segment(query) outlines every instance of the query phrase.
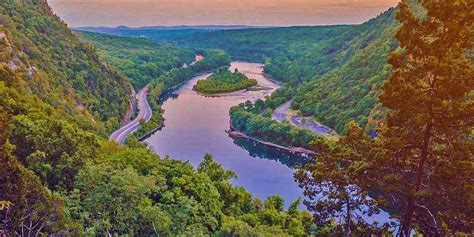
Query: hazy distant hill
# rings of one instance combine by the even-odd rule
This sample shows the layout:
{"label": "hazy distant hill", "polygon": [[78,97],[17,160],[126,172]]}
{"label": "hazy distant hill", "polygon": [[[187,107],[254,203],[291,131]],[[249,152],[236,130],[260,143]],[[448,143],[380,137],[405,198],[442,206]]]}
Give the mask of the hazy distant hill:
{"label": "hazy distant hill", "polygon": [[198,30],[215,30],[238,29],[262,28],[269,28],[264,26],[258,26],[236,25],[181,25],[177,26],[156,26],[134,27],[123,26],[113,27],[76,27],[72,29],[78,30],[94,32],[101,33],[111,33],[122,30],[189,30],[193,29]]}
{"label": "hazy distant hill", "polygon": [[257,27],[241,25],[231,25],[227,26],[213,25],[206,25],[190,26],[184,25],[182,26],[154,26],[133,28],[125,26],[113,27],[83,27],[73,28],[76,30],[107,34],[119,36],[142,37],[149,38],[157,42],[162,43],[175,43],[175,39],[177,38],[190,36],[196,33],[202,33],[214,31],[236,29],[265,28],[263,27]]}

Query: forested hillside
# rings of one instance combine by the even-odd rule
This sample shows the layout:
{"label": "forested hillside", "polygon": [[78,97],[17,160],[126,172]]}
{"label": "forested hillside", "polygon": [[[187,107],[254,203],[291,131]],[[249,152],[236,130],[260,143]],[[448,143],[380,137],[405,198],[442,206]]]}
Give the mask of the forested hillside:
{"label": "forested hillside", "polygon": [[94,120],[106,122],[107,129],[117,126],[122,115],[125,111],[129,100],[130,88],[127,81],[100,59],[90,45],[79,42],[77,38],[60,19],[54,15],[45,1],[39,0],[18,1],[10,0],[0,1],[0,63],[20,75],[30,93],[37,95],[40,99],[57,108],[61,107],[70,114],[91,112]]}
{"label": "forested hillside", "polygon": [[[137,235],[142,236],[161,235],[206,236],[213,235],[228,236],[238,231],[247,235],[272,236],[304,236],[312,226],[312,217],[308,212],[298,210],[299,200],[284,211],[284,200],[277,196],[270,197],[265,200],[256,199],[244,189],[230,184],[235,173],[224,169],[207,155],[198,169],[184,162],[159,157],[142,145],[120,147],[116,143],[105,140],[106,129],[116,126],[128,103],[129,85],[125,79],[117,74],[111,65],[99,58],[92,47],[79,41],[66,26],[53,14],[44,0],[7,0],[0,2],[0,203],[0,235],[13,236],[28,236],[59,235],[74,236]],[[184,71],[181,75],[187,75],[191,72],[211,69],[221,62],[228,63],[228,57],[219,50],[207,55],[208,60]],[[172,73],[158,77],[171,80],[156,79],[155,84],[167,83],[171,85],[185,79]]]}
{"label": "forested hillside", "polygon": [[186,64],[191,64],[194,60],[195,53],[193,50],[181,47],[178,47],[167,44],[156,44],[145,38],[127,37],[120,37],[101,34],[76,31],[79,37],[93,44],[98,50],[101,56],[117,68],[124,76],[128,77],[136,90],[140,89],[147,84],[174,68],[179,68]]}
{"label": "forested hillside", "polygon": [[357,120],[362,126],[366,125],[371,112],[378,103],[377,96],[380,92],[380,86],[388,77],[390,70],[386,59],[389,52],[395,49],[397,45],[393,37],[397,29],[398,24],[394,17],[395,9],[390,9],[377,17],[361,25],[348,26],[302,27],[218,31],[207,33],[197,33],[192,38],[181,38],[176,41],[181,44],[203,47],[216,47],[226,49],[233,57],[264,61],[266,65],[265,71],[271,78],[288,83],[285,89],[294,93],[293,109],[298,109],[305,115],[312,115],[325,124],[334,128],[339,132],[343,132],[345,124],[352,120]]}
{"label": "forested hillside", "polygon": [[[265,62],[265,73],[272,78],[287,83],[285,88],[294,100],[293,108],[301,111],[303,115],[310,115],[340,132],[344,132],[344,127],[347,122],[354,120],[365,127],[370,119],[379,119],[379,111],[374,109],[379,103],[377,96],[380,92],[380,87],[387,78],[390,72],[390,67],[386,61],[388,53],[397,47],[394,35],[399,25],[394,16],[397,9],[393,8],[360,25],[301,27],[241,29],[207,31],[197,30],[191,32],[172,34],[173,30],[161,31],[157,29],[141,29],[139,35],[136,30],[128,29],[120,29],[120,34],[140,36],[144,36],[158,42],[165,42],[192,47],[225,49],[235,59]],[[119,31],[110,31],[111,34],[118,34]]]}
{"label": "forested hillside", "polygon": [[[298,89],[294,98],[293,109],[299,109],[304,115],[312,115],[325,124],[339,132],[343,132],[346,124],[352,120],[356,120],[362,127],[366,126],[374,108],[379,104],[377,97],[381,92],[380,87],[389,76],[391,69],[387,62],[387,55],[398,46],[394,38],[399,24],[395,19],[395,9],[391,9],[378,17],[357,27],[360,32],[355,38],[332,41],[323,51],[337,50],[334,54],[324,55],[323,58],[335,58],[337,67],[333,67],[325,73],[317,69],[305,70],[303,62],[318,62],[318,53],[310,52],[288,68],[289,73],[299,71],[308,71],[308,77],[303,74],[300,78],[308,78]],[[341,48],[338,49],[338,43]]]}

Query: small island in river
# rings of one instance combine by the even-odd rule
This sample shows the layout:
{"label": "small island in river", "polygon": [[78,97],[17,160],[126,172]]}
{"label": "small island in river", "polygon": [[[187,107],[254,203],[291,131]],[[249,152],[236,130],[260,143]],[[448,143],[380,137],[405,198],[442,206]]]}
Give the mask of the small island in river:
{"label": "small island in river", "polygon": [[195,90],[201,93],[206,94],[213,94],[226,93],[233,92],[257,86],[257,81],[254,79],[250,79],[245,75],[237,70],[233,72],[226,69],[221,69],[206,79],[200,80],[197,83],[194,87]]}

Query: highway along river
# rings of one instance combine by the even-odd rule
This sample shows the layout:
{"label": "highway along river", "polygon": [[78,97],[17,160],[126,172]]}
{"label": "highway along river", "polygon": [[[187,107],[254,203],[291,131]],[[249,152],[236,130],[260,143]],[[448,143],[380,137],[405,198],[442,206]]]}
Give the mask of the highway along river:
{"label": "highway along river", "polygon": [[281,195],[285,200],[287,205],[302,195],[302,191],[294,181],[292,175],[294,170],[290,167],[305,158],[285,151],[241,138],[233,139],[224,131],[229,129],[229,109],[233,106],[248,100],[254,101],[270,94],[280,86],[263,77],[263,65],[254,63],[233,62],[230,69],[232,72],[236,68],[250,78],[256,79],[261,86],[272,88],[271,90],[238,92],[218,97],[206,97],[198,94],[192,89],[198,80],[205,78],[210,74],[195,77],[175,91],[171,97],[163,103],[165,122],[165,127],[144,141],[161,157],[168,155],[174,159],[187,161],[196,166],[202,161],[205,153],[211,153],[216,161],[222,164],[224,168],[232,170],[238,175],[238,179],[233,181],[234,185],[242,186],[255,195],[263,199],[271,195]]}

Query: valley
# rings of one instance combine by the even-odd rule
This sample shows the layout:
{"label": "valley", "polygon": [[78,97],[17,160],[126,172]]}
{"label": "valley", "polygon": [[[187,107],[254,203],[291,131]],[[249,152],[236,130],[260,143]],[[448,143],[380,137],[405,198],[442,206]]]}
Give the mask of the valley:
{"label": "valley", "polygon": [[[347,236],[461,236],[474,234],[474,195],[474,105],[474,1],[405,0],[346,25],[284,26],[265,27],[218,23],[163,27],[156,26],[74,27],[70,24],[96,13],[96,24],[112,25],[146,15],[150,18],[162,12],[151,11],[154,0],[141,3],[150,7],[134,13],[132,0],[100,3],[110,11],[98,12],[81,2],[73,9],[83,13],[73,18],[64,10],[73,3],[60,0],[0,0],[0,236],[256,236],[260,237]],[[376,4],[374,0],[339,4],[344,0],[333,0],[331,9],[316,8],[320,1],[307,1],[314,9],[291,8],[300,20],[317,16],[342,18],[334,9],[350,6],[345,13],[357,15]],[[244,19],[247,14],[241,11],[240,2],[220,13],[210,7],[195,20],[216,20],[216,14],[235,19]],[[293,5],[293,0],[272,1],[265,9],[280,18],[282,3]],[[180,21],[196,15],[189,3],[177,7],[187,13],[172,18]],[[176,7],[177,1],[166,1],[167,7]],[[109,13],[118,12],[120,17],[115,19]],[[49,2],[61,7],[53,9]]]}
{"label": "valley", "polygon": [[[203,154],[208,153],[213,154],[214,159],[227,169],[232,169],[239,178],[232,181],[236,185],[244,187],[256,196],[263,198],[273,195],[280,195],[286,200],[295,200],[301,196],[301,192],[292,178],[293,168],[282,162],[289,159],[302,163],[306,158],[301,155],[291,153],[280,149],[267,147],[263,144],[253,143],[254,150],[259,150],[263,155],[251,155],[249,151],[238,146],[236,141],[225,132],[230,127],[229,108],[247,100],[254,101],[269,95],[280,86],[266,79],[263,75],[263,65],[254,63],[232,62],[229,70],[233,72],[235,68],[244,73],[249,77],[257,79],[259,85],[271,88],[273,90],[255,91],[247,91],[214,97],[207,97],[196,92],[192,89],[198,80],[209,77],[210,73],[195,77],[172,93],[171,97],[163,103],[165,126],[144,141],[149,147],[162,156],[169,156],[179,160],[188,161],[195,166],[201,162]],[[267,149],[276,149],[270,153],[263,153]],[[252,143],[248,140],[244,143]],[[280,154],[275,156],[269,154]]]}

